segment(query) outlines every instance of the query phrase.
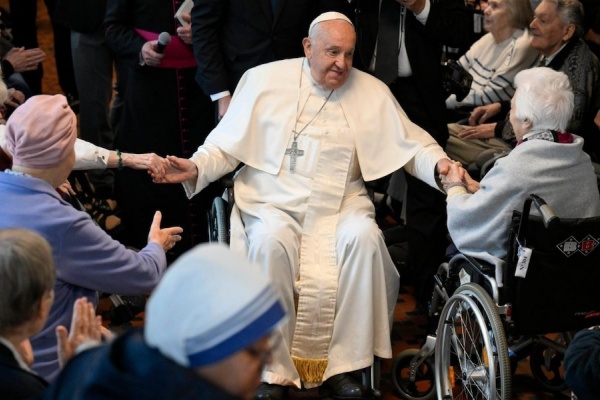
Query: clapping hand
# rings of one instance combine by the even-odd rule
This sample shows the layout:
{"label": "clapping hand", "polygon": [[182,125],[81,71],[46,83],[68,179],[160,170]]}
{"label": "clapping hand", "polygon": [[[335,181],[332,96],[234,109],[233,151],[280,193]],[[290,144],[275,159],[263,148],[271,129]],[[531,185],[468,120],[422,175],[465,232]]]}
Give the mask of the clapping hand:
{"label": "clapping hand", "polygon": [[61,367],[76,354],[78,347],[86,343],[93,344],[100,343],[102,335],[102,323],[101,316],[96,316],[93,304],[87,300],[87,298],[83,297],[76,300],[73,307],[73,314],[70,331],[67,331],[66,327],[59,325],[56,329],[56,333],[58,342],[58,351],[59,363]]}

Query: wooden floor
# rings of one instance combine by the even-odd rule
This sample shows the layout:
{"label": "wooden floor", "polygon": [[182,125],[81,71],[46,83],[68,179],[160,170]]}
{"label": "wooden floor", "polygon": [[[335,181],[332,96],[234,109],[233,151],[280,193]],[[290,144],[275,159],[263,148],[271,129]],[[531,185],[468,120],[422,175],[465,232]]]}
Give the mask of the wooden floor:
{"label": "wooden floor", "polygon": [[[408,286],[402,286],[395,312],[395,319],[392,336],[394,355],[398,354],[405,349],[413,348],[418,349],[423,338],[427,321],[425,316],[415,311],[415,301],[412,295],[412,288]],[[43,91],[47,94],[61,93],[56,78],[56,68],[53,55],[52,32],[46,9],[42,0],[38,0],[38,34],[41,47],[46,51],[47,56],[44,67]],[[563,393],[556,394],[544,391],[531,376],[528,367],[528,359],[521,361],[517,373],[513,379],[514,399],[531,400],[568,399],[567,395]],[[384,360],[382,367],[381,388],[384,400],[399,399],[389,375],[393,360]],[[314,391],[293,393],[290,397],[297,398],[312,398],[319,395]],[[143,324],[143,313],[133,323],[137,325]],[[0,5],[8,10],[8,0],[0,0]]]}

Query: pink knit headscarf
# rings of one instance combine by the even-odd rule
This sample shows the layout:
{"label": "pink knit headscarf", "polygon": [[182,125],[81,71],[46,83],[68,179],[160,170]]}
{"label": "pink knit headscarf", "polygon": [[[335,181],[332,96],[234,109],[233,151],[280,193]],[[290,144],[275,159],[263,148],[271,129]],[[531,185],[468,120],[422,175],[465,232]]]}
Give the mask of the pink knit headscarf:
{"label": "pink knit headscarf", "polygon": [[77,119],[63,95],[38,95],[30,98],[15,110],[6,123],[6,147],[13,159],[13,165],[32,168],[49,168],[57,166],[74,150],[74,144],[77,137]]}

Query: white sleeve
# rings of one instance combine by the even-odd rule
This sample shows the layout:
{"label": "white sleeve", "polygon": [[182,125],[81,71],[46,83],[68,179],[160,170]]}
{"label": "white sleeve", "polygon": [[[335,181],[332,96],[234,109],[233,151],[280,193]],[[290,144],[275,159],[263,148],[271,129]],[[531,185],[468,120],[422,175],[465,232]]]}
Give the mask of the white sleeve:
{"label": "white sleeve", "polygon": [[434,144],[424,147],[420,150],[417,153],[404,167],[407,172],[436,189],[443,191],[436,179],[436,165],[439,160],[445,158],[450,159],[443,150],[436,142]]}
{"label": "white sleeve", "polygon": [[103,169],[107,168],[109,154],[109,150],[102,148],[80,139],[77,139],[75,145],[75,163],[73,168],[74,170],[97,169]]}
{"label": "white sleeve", "polygon": [[196,181],[189,180],[182,183],[188,198],[191,198],[198,193],[212,182],[232,171],[239,165],[240,161],[226,153],[217,146],[207,140],[194,154],[190,159],[196,165],[198,172],[198,177]]}

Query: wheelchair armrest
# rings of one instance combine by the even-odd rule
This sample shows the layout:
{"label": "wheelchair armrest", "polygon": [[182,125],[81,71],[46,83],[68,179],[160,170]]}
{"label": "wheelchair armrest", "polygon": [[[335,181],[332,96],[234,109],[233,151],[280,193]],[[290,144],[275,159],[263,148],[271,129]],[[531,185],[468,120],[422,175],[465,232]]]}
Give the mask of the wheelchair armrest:
{"label": "wheelchair armrest", "polygon": [[229,188],[233,187],[233,177],[231,174],[227,174],[219,179],[219,181],[223,187],[224,188]]}
{"label": "wheelchair armrest", "polygon": [[475,267],[480,271],[485,274],[490,276],[494,276],[495,270],[495,265],[486,261],[474,258],[474,257],[468,255],[464,255],[465,259],[466,259]]}
{"label": "wheelchair armrest", "polygon": [[480,168],[480,178],[483,178],[487,173],[494,165],[497,160],[504,157],[508,155],[509,151],[500,151],[499,153],[497,149],[496,151],[492,157],[488,159],[483,162]]}

